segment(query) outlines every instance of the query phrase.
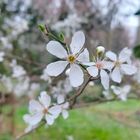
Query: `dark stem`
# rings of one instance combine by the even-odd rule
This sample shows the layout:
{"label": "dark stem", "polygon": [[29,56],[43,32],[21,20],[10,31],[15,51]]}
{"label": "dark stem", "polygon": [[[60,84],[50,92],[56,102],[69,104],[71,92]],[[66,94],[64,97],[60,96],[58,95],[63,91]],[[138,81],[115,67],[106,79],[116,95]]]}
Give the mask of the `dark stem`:
{"label": "dark stem", "polygon": [[73,107],[77,100],[78,96],[80,96],[90,81],[91,81],[91,77],[88,77],[88,78],[84,83],[82,87],[78,90],[79,91],[67,100],[70,102],[70,108],[74,108]]}

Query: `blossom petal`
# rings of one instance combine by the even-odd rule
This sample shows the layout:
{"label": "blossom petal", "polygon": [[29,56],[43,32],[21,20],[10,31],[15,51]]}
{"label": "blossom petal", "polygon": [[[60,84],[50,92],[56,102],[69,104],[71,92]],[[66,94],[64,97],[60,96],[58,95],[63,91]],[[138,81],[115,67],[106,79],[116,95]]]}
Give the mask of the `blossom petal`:
{"label": "blossom petal", "polygon": [[106,53],[106,57],[113,61],[116,61],[117,60],[117,56],[114,52],[110,51],[109,51],[107,52]]}
{"label": "blossom petal", "polygon": [[55,118],[57,118],[59,115],[61,111],[61,107],[58,105],[56,105],[52,107],[47,111]]}
{"label": "blossom petal", "polygon": [[61,74],[65,69],[68,64],[68,62],[66,61],[56,61],[58,62],[49,63],[51,64],[47,65],[47,71],[48,75],[53,76],[57,76]]}
{"label": "blossom petal", "polygon": [[100,73],[101,78],[101,82],[103,86],[106,90],[109,88],[109,77],[108,73],[104,70],[101,70]]}
{"label": "blossom petal", "polygon": [[87,66],[91,66],[95,65],[95,62],[82,62],[82,64]]}
{"label": "blossom petal", "polygon": [[40,95],[39,100],[44,107],[47,108],[49,107],[51,103],[51,99],[49,95],[48,95],[46,91],[42,91]]}
{"label": "blossom petal", "polygon": [[69,102],[67,102],[62,105],[64,109],[68,109],[69,107]]}
{"label": "blossom petal", "polygon": [[103,68],[109,70],[110,72],[113,68],[115,64],[113,62],[107,61],[103,61]]}
{"label": "blossom petal", "polygon": [[135,74],[137,70],[137,68],[135,66],[127,64],[122,64],[121,66],[121,70],[125,73],[123,74],[131,75]]}
{"label": "blossom petal", "polygon": [[55,56],[59,58],[66,58],[67,57],[67,53],[63,46],[58,42],[56,41],[51,41],[47,44],[46,48],[48,52]]}
{"label": "blossom petal", "polygon": [[63,118],[66,119],[68,118],[69,114],[67,110],[63,110],[62,113]]}
{"label": "blossom petal", "polygon": [[57,103],[60,104],[64,102],[65,101],[65,97],[64,94],[59,94],[57,97]]}
{"label": "blossom petal", "polygon": [[125,85],[123,88],[123,92],[128,93],[130,92],[131,88],[131,86],[129,85]]}
{"label": "blossom petal", "polygon": [[92,67],[88,67],[87,70],[90,75],[94,77],[96,77],[98,74],[98,68],[95,66],[90,66]]}
{"label": "blossom petal", "polygon": [[30,125],[34,126],[35,125],[36,125],[40,122],[43,117],[43,113],[39,112],[37,113],[33,114],[35,115],[30,115],[28,114],[24,115],[23,120],[24,118],[24,121]]}
{"label": "blossom petal", "polygon": [[29,133],[30,132],[36,128],[37,128],[38,125],[33,125],[35,126],[29,125],[24,131],[25,133]]}
{"label": "blossom petal", "polygon": [[124,62],[130,61],[130,59],[132,52],[130,49],[126,48],[125,48],[120,52],[119,57],[119,61]]}
{"label": "blossom petal", "polygon": [[43,110],[43,108],[39,102],[35,100],[31,100],[29,103],[29,112],[32,113],[41,112],[39,111]]}
{"label": "blossom petal", "polygon": [[114,94],[119,95],[121,94],[121,88],[117,86],[112,85],[111,88],[113,90]]}
{"label": "blossom petal", "polygon": [[111,74],[111,77],[114,82],[120,83],[122,79],[122,76],[120,72],[120,68],[119,67],[115,67]]}
{"label": "blossom petal", "polygon": [[70,46],[72,53],[75,54],[79,52],[82,48],[85,42],[85,36],[83,32],[81,31],[76,32],[73,36],[72,39]]}
{"label": "blossom petal", "polygon": [[77,87],[81,85],[83,83],[84,79],[84,77],[83,79],[84,75],[82,69],[80,68],[81,67],[76,64],[72,64],[70,67],[70,73],[69,74],[70,82],[73,87]]}
{"label": "blossom petal", "polygon": [[45,119],[46,119],[48,125],[52,125],[53,124],[55,119],[54,118],[52,115],[47,115],[49,114],[45,115]]}
{"label": "blossom petal", "polygon": [[84,51],[78,56],[77,60],[81,62],[89,62],[89,53],[87,49],[88,48],[84,49]]}

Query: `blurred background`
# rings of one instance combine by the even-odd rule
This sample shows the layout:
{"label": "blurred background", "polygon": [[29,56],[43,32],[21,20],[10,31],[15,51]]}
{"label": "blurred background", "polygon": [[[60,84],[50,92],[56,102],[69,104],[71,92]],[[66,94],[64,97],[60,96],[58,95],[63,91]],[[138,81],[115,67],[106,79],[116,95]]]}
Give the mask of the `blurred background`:
{"label": "blurred background", "polygon": [[127,85],[131,86],[131,90],[128,96],[128,100],[126,102],[118,101],[114,101],[102,103],[102,99],[107,98],[111,98],[104,93],[99,81],[90,84],[86,89],[84,93],[78,100],[78,107],[82,108],[70,111],[70,116],[66,121],[61,118],[59,118],[53,126],[45,128],[43,127],[38,129],[28,136],[22,138],[22,140],[40,139],[45,140],[119,140],[124,140],[128,139],[135,140],[140,140],[140,76],[140,1],[138,0],[66,0],[0,0],[0,51],[3,53],[0,53],[0,140],[13,140],[24,131],[26,125],[23,121],[22,117],[28,110],[28,104],[29,100],[38,96],[40,91],[45,90],[50,91],[55,100],[56,93],[59,91],[60,94],[67,94],[64,96],[69,96],[68,93],[73,95],[74,91],[66,77],[61,75],[59,78],[52,78],[47,75],[44,69],[49,62],[57,60],[47,52],[45,47],[49,39],[43,34],[41,32],[38,27],[39,24],[46,24],[50,31],[55,34],[63,33],[67,42],[69,43],[74,32],[78,30],[83,30],[86,36],[86,45],[91,55],[94,55],[96,46],[103,45],[107,50],[111,50],[118,53],[126,46],[132,50],[133,57],[133,63],[138,67],[138,72],[133,76],[129,77],[125,77],[120,86]]}

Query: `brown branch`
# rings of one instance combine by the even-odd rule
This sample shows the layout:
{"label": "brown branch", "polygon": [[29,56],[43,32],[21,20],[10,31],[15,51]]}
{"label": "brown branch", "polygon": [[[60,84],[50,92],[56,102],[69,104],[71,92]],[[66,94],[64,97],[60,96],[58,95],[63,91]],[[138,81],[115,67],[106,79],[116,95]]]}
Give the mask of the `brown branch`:
{"label": "brown branch", "polygon": [[80,96],[88,84],[91,80],[91,77],[88,77],[88,78],[83,85],[78,91],[78,92],[68,99],[68,100],[70,103],[70,108],[72,108],[76,102],[76,101],[78,97],[79,96]]}
{"label": "brown branch", "polygon": [[22,134],[18,136],[17,136],[15,140],[19,140],[25,136],[26,136],[31,133],[37,129],[42,127],[45,123],[46,123],[43,119],[42,122],[36,127],[29,131]]}

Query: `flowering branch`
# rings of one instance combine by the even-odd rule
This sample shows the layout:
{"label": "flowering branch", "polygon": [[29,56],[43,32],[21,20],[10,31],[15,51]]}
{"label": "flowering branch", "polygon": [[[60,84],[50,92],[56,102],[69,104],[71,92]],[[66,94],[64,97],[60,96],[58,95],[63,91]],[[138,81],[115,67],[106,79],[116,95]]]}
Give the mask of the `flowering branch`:
{"label": "flowering branch", "polygon": [[[72,109],[74,104],[76,103],[76,101],[77,97],[81,95],[88,84],[91,80],[92,77],[91,76],[89,77],[88,78],[83,85],[77,92],[77,93],[73,95],[75,96],[70,97],[67,101],[71,102],[70,107],[69,105],[70,108],[68,109]],[[35,130],[41,127],[46,123],[45,120],[42,120],[40,124],[37,126],[31,129],[31,130],[24,133],[18,136],[17,136],[16,140],[19,140],[23,137],[31,133]],[[67,102],[62,103],[64,104]],[[60,103],[59,105],[61,105]]]}
{"label": "flowering branch", "polygon": [[[52,125],[57,117],[61,114],[65,120],[68,116],[68,109],[72,109],[76,103],[77,99],[83,92],[86,87],[90,81],[101,80],[101,84],[102,84],[105,90],[109,91],[109,84],[110,78],[115,82],[120,83],[122,79],[122,74],[131,75],[136,72],[136,67],[130,64],[130,51],[128,48],[124,48],[120,53],[118,57],[115,53],[109,51],[105,54],[105,48],[101,46],[97,46],[96,52],[95,59],[91,61],[90,60],[88,49],[83,47],[85,42],[85,34],[81,31],[76,32],[73,36],[70,45],[66,45],[64,41],[64,37],[55,35],[48,31],[47,26],[39,26],[42,32],[53,40],[49,42],[46,46],[47,51],[61,60],[48,64],[45,70],[49,76],[53,76],[56,77],[62,73],[67,69],[68,73],[69,80],[72,87],[81,87],[76,91],[78,92],[67,99],[63,97],[57,99],[57,103],[51,103],[51,98],[46,91],[42,91],[38,99],[39,100],[31,100],[29,103],[29,114],[24,115],[24,121],[29,125],[28,132],[18,137],[18,139],[28,134],[37,128],[40,127],[39,123],[43,121],[44,125],[44,117],[46,125]],[[125,97],[130,90],[128,86],[123,87],[122,89],[114,86],[111,86],[117,96],[119,99],[125,100]],[[84,75],[85,70],[88,74],[88,78],[84,79],[85,73]],[[121,95],[120,92],[124,92],[124,95]],[[110,101],[115,99],[113,97]],[[100,101],[104,102],[104,100],[98,100]]]}

